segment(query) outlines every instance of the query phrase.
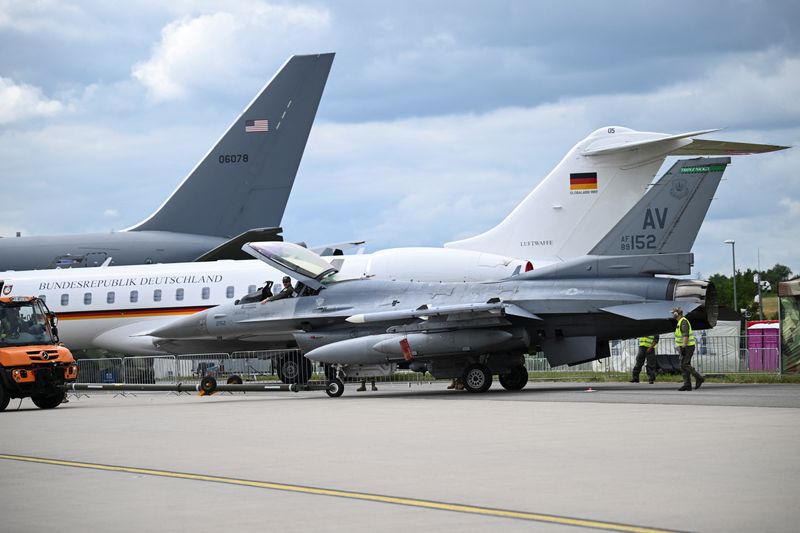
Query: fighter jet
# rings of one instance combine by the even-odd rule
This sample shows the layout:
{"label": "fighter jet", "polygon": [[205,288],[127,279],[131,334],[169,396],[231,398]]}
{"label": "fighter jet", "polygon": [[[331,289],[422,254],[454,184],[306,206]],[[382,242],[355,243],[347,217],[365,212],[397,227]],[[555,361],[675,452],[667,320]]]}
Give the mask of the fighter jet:
{"label": "fighter jet", "polygon": [[675,327],[669,316],[671,307],[681,305],[697,330],[714,326],[718,317],[715,286],[707,281],[663,277],[689,274],[693,263],[691,248],[730,158],[704,158],[678,161],[586,256],[493,282],[429,283],[337,278],[337,268],[315,254],[290,243],[249,243],[244,250],[300,281],[297,297],[270,302],[219,306],[176,321],[147,333],[165,343],[198,342],[251,342],[255,346],[290,334],[309,360],[336,366],[339,377],[391,374],[400,365],[416,370],[427,370],[438,378],[463,378],[466,390],[481,393],[490,387],[495,374],[504,388],[515,391],[525,386],[528,378],[523,354],[543,351],[551,366],[572,365],[609,356],[608,340],[670,331]]}
{"label": "fighter jet", "polygon": [[284,211],[334,57],[334,53],[292,56],[236,119],[222,136],[156,211],[140,223],[120,232],[53,236],[33,236],[0,239],[0,271],[97,266],[109,262],[115,265],[130,265],[248,257],[239,250],[247,240],[277,240]]}

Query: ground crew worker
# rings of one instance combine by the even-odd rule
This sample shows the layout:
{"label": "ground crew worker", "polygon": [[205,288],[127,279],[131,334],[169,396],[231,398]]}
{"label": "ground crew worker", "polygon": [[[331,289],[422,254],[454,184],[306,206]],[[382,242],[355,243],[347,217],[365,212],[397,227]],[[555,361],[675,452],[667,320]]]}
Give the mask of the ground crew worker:
{"label": "ground crew worker", "polygon": [[463,378],[453,378],[450,385],[448,385],[447,389],[452,390],[452,389],[459,390],[463,390],[464,388]]}
{"label": "ground crew worker", "polygon": [[658,334],[645,337],[639,337],[639,348],[636,359],[635,365],[633,369],[631,383],[639,383],[641,371],[646,362],[646,369],[649,384],[655,383],[657,365],[655,349],[659,340]]}
{"label": "ground crew worker", "polygon": [[[366,391],[366,379],[362,379],[360,383],[360,387],[355,390],[359,392]],[[373,391],[377,391],[378,389],[375,382],[375,379],[371,379],[371,390]]]}
{"label": "ground crew worker", "polygon": [[680,391],[692,391],[691,376],[695,376],[695,389],[699,389],[705,380],[704,376],[691,366],[691,361],[695,348],[695,337],[689,320],[683,316],[683,310],[679,307],[672,308],[672,318],[677,321],[677,326],[675,332],[675,341],[680,354],[681,369],[683,377],[683,386],[678,389]]}

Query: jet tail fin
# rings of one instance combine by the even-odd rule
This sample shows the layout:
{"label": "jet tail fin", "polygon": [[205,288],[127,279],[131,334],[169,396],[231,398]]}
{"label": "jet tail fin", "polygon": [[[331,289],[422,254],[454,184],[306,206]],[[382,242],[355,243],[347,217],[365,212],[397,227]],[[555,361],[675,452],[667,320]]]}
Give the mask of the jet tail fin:
{"label": "jet tail fin", "polygon": [[162,231],[232,237],[254,228],[280,226],[283,214],[334,57],[334,53],[292,56],[267,84],[164,203],[148,219],[127,230],[134,231]]}
{"label": "jet tail fin", "polygon": [[262,228],[249,230],[233,238],[228,240],[197,258],[194,262],[202,262],[222,260],[232,260],[251,259],[251,256],[242,250],[242,246],[247,243],[255,241],[282,241],[282,228],[279,227],[275,228]]}
{"label": "jet tail fin", "polygon": [[700,158],[677,161],[670,169],[640,200],[591,251],[589,255],[614,256],[689,253],[692,247],[723,174],[731,160],[726,158]]}
{"label": "jet tail fin", "polygon": [[588,255],[549,266],[523,275],[528,278],[579,277],[651,276],[657,274],[684,275],[690,273],[693,262],[692,247],[723,174],[731,158],[700,158],[677,161],[593,248]]}
{"label": "jet tail fin", "polygon": [[675,155],[719,156],[768,152],[785,148],[780,146],[696,139],[698,137],[718,130],[712,129],[674,134],[636,131],[616,125],[597,130],[575,145],[557,165],[501,223],[484,233],[458,241],[446,243],[445,247],[477,251],[530,260],[538,267],[537,263],[556,262],[585,255],[619,220],[618,216],[635,205],[667,157]]}

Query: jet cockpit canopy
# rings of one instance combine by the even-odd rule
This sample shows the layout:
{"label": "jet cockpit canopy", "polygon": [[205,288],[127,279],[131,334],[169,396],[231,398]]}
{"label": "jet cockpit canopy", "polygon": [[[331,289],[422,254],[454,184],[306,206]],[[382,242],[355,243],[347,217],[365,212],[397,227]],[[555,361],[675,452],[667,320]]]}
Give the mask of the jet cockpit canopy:
{"label": "jet cockpit canopy", "polygon": [[296,279],[305,285],[314,289],[319,289],[323,287],[322,281],[325,277],[337,273],[338,269],[310,250],[289,242],[254,242],[245,244],[242,248],[245,252],[275,268],[287,275]]}

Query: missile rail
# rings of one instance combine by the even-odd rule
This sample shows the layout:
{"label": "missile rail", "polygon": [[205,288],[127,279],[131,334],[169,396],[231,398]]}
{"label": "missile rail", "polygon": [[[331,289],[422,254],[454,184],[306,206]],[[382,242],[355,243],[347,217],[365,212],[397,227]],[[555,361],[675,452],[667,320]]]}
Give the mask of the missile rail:
{"label": "missile rail", "polygon": [[197,392],[201,395],[211,395],[218,392],[286,392],[319,391],[324,390],[329,397],[340,397],[344,391],[344,383],[338,378],[324,382],[300,384],[268,383],[244,383],[235,381],[219,385],[213,376],[206,376],[198,383],[154,384],[97,383],[64,383],[64,392],[95,391],[102,391],[125,392],[129,391],[148,392]]}

